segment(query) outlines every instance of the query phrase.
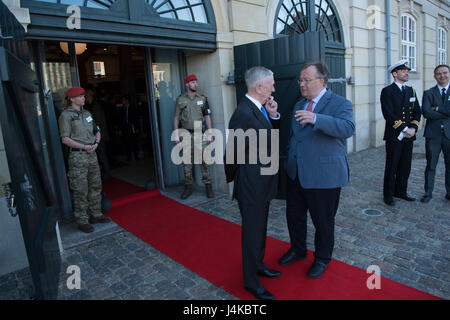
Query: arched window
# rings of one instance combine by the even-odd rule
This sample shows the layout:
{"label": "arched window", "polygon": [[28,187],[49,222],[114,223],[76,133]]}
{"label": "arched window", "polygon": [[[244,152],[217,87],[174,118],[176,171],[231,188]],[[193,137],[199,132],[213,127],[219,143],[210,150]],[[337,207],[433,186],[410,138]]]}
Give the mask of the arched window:
{"label": "arched window", "polygon": [[336,9],[330,0],[282,0],[279,7],[275,24],[275,34],[280,35],[289,35],[297,33],[303,33],[307,31],[318,30],[324,31],[326,40],[330,42],[341,43],[343,42],[340,21]]}
{"label": "arched window", "polygon": [[447,34],[446,30],[442,28],[438,28],[438,65],[445,64],[447,64]]}
{"label": "arched window", "polygon": [[174,19],[204,23],[208,23],[206,12],[203,1],[201,0],[147,0],[148,3],[158,12],[161,17],[165,17]]}
{"label": "arched window", "polygon": [[[205,7],[204,0],[145,0],[145,2],[153,8],[161,17],[165,18],[202,23],[209,23]],[[92,8],[108,10],[118,0],[34,0],[41,2],[55,3],[65,5],[76,5],[76,6]]]}
{"label": "arched window", "polygon": [[401,18],[401,49],[402,59],[407,59],[409,62],[409,66],[412,70],[416,71],[417,49],[417,41],[416,22],[414,18],[409,15],[403,14]]}

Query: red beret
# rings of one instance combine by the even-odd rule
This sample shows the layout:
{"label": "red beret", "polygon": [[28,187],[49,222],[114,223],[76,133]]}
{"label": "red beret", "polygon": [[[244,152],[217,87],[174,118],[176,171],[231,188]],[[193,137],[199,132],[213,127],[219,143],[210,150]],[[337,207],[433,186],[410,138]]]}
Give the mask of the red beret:
{"label": "red beret", "polygon": [[185,83],[187,83],[191,81],[197,81],[197,76],[196,78],[195,74],[194,74],[187,76],[185,79]]}
{"label": "red beret", "polygon": [[72,87],[71,89],[67,90],[66,95],[69,98],[74,98],[85,94],[85,90],[83,88],[79,87]]}

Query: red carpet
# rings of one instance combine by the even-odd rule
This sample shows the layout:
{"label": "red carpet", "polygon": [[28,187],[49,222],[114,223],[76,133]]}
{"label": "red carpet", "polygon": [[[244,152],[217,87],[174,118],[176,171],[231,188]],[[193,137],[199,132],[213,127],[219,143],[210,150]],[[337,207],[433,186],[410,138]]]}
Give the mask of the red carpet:
{"label": "red carpet", "polygon": [[135,194],[141,192],[145,191],[145,189],[141,187],[135,185],[113,177],[112,177],[102,185],[103,189],[102,191],[105,193],[107,199],[112,200]]}
{"label": "red carpet", "polygon": [[[241,227],[235,224],[184,205],[161,195],[157,189],[140,193],[113,201],[112,209],[107,213],[115,222],[124,228],[177,262],[240,299],[253,299],[253,296],[243,289],[241,257]],[[382,277],[380,290],[369,290],[366,285],[369,274],[364,270],[333,260],[324,275],[319,279],[308,279],[306,273],[313,260],[312,252],[308,252],[308,259],[285,267],[279,266],[276,261],[289,247],[288,243],[268,237],[265,262],[269,268],[274,268],[282,271],[282,276],[275,279],[261,278],[262,284],[280,300],[309,299],[366,300],[378,299],[389,300],[426,300],[439,298]]]}

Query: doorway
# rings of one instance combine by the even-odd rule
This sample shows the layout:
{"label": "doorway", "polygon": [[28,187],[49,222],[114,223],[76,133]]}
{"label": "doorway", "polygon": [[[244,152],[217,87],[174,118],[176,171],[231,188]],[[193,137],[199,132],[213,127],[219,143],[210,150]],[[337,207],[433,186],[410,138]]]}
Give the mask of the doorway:
{"label": "doorway", "polygon": [[[99,156],[103,180],[107,181],[109,177],[123,180],[143,188],[151,186],[162,189],[180,184],[183,179],[182,167],[173,165],[170,157],[173,144],[170,139],[173,127],[174,106],[176,98],[181,92],[184,62],[182,54],[179,50],[133,46],[123,46],[112,44],[84,43],[66,43],[54,41],[38,41],[37,46],[42,67],[42,78],[44,89],[52,91],[56,117],[61,113],[66,90],[73,86],[80,86],[86,89],[87,95],[86,108],[90,110],[101,130],[106,149],[106,157]],[[132,106],[126,112],[124,104]],[[126,130],[126,121],[130,124]]]}
{"label": "doorway", "polygon": [[153,139],[150,128],[149,102],[145,76],[145,50],[141,47],[124,46],[97,44],[87,44],[84,52],[77,55],[77,62],[81,86],[86,89],[86,108],[93,114],[93,118],[100,127],[105,150],[99,150],[98,156],[102,174],[102,179],[105,183],[112,178],[120,179],[144,188],[149,181],[155,181],[155,158],[153,152]]}

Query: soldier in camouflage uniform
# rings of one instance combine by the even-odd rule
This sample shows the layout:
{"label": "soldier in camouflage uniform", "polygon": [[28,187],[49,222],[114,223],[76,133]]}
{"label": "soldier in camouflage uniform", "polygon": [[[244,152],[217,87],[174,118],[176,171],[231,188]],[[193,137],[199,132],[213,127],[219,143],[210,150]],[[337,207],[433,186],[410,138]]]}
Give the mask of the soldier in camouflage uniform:
{"label": "soldier in camouflage uniform", "polygon": [[[208,102],[206,97],[197,93],[198,85],[197,79],[195,75],[186,76],[185,82],[187,91],[179,96],[176,101],[174,121],[174,128],[176,131],[179,127],[179,123],[181,123],[181,127],[187,130],[191,133],[191,164],[183,164],[185,177],[184,186],[184,190],[181,196],[181,199],[187,199],[192,193],[194,153],[194,148],[201,148],[202,154],[205,143],[201,141],[194,140],[194,122],[204,122],[207,129],[211,129],[211,113]],[[202,164],[200,165],[202,174],[202,180],[205,185],[207,198],[213,198],[214,196],[213,190],[211,185],[212,181],[209,166],[205,163],[205,159],[202,158]],[[212,143],[212,137],[208,136],[206,143]],[[179,139],[176,139],[175,143],[180,143]]]}
{"label": "soldier in camouflage uniform", "polygon": [[97,158],[96,151],[101,138],[100,132],[91,115],[88,111],[83,109],[85,102],[85,92],[83,88],[77,87],[69,89],[66,93],[66,104],[64,109],[59,118],[59,126],[62,143],[69,147],[68,167],[69,166],[68,176],[73,195],[73,199],[74,213],[76,221],[80,230],[87,233],[94,231],[93,226],[89,223],[106,223],[111,221],[109,217],[104,216],[101,211],[101,198],[102,183],[100,175],[100,170]]}

